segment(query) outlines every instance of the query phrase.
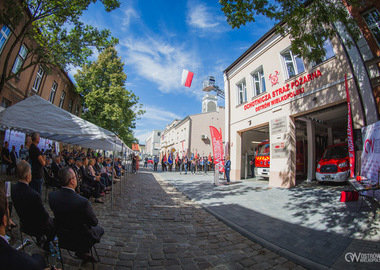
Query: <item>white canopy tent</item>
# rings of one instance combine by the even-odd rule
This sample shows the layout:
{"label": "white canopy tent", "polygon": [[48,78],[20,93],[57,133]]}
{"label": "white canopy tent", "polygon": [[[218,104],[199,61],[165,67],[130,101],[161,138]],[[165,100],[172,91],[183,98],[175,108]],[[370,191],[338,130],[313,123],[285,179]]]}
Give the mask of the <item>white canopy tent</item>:
{"label": "white canopy tent", "polygon": [[34,131],[38,131],[41,137],[69,144],[77,145],[94,149],[101,149],[101,150],[130,152],[132,150],[128,147],[113,133],[72,114],[56,106],[36,95],[34,95],[0,112],[0,126],[4,128],[8,128],[26,133],[30,133]]}
{"label": "white canopy tent", "polygon": [[[94,149],[122,152],[128,154],[134,152],[128,147],[113,133],[72,114],[56,106],[36,95],[34,95],[0,112],[0,127],[7,128],[26,133],[30,133],[34,131],[39,132],[41,137],[69,144],[77,145]],[[113,189],[112,187],[111,200],[111,211],[113,206]],[[112,182],[115,176],[112,175]]]}

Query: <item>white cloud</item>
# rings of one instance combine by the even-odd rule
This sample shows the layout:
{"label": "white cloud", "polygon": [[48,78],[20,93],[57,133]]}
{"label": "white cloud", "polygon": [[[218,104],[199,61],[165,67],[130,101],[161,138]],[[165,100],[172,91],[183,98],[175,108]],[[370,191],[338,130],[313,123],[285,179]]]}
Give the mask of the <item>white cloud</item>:
{"label": "white cloud", "polygon": [[163,124],[166,125],[161,128],[161,129],[171,122],[175,119],[181,119],[183,118],[179,115],[169,111],[165,108],[162,108],[154,106],[144,106],[143,108],[146,112],[141,117],[142,119],[153,120],[157,123],[159,120],[159,124]]}
{"label": "white cloud", "polygon": [[140,143],[145,143],[146,139],[154,129],[162,130],[165,129],[166,125],[171,123],[175,119],[180,119],[184,118],[175,113],[169,111],[165,108],[161,108],[156,106],[144,106],[143,109],[147,112],[141,116],[141,120],[138,120],[136,124],[136,130],[134,136],[138,139]]}
{"label": "white cloud", "polygon": [[122,29],[125,30],[130,26],[132,20],[140,18],[140,16],[136,10],[130,7],[129,7],[123,11],[124,16],[123,17],[121,20]]}
{"label": "white cloud", "polygon": [[67,72],[72,81],[75,83],[74,75],[77,74],[80,69],[81,71],[81,68],[80,67],[76,67],[72,65],[69,65],[67,68]]}
{"label": "white cloud", "polygon": [[134,132],[134,137],[137,138],[140,144],[145,144],[146,139],[147,139],[153,130],[143,129],[145,130],[136,130],[136,132]]}
{"label": "white cloud", "polygon": [[185,89],[181,85],[181,79],[182,69],[185,68],[194,71],[200,65],[194,53],[183,45],[173,45],[163,40],[158,36],[147,36],[139,38],[129,37],[121,40],[120,43],[121,50],[120,51],[123,55],[134,68],[138,74],[140,76],[158,85],[158,89],[163,93],[171,93],[181,91],[190,93],[195,91],[189,88]]}
{"label": "white cloud", "polygon": [[203,4],[189,4],[189,9],[187,21],[188,24],[197,28],[215,28],[220,24],[215,16],[213,16],[208,8]]}
{"label": "white cloud", "polygon": [[225,17],[220,15],[220,12],[216,10],[209,7],[202,3],[194,3],[194,1],[188,1],[188,6],[187,19],[186,21],[189,26],[193,27],[196,32],[199,36],[203,36],[208,35],[211,33],[218,33],[225,32],[231,30],[227,26]]}

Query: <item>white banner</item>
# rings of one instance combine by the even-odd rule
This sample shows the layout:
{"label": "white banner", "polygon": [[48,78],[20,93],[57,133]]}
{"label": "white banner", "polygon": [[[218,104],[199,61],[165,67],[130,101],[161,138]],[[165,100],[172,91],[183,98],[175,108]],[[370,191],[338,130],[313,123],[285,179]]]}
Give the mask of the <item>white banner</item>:
{"label": "white banner", "polygon": [[40,136],[40,141],[38,145],[37,146],[40,150],[44,150],[44,152],[47,150],[52,148],[53,141],[49,139],[41,138]]}
{"label": "white banner", "polygon": [[[361,175],[365,176],[372,181],[373,184],[379,184],[380,170],[380,121],[363,128],[362,129],[363,149],[361,161]],[[379,198],[380,194],[379,189],[376,193],[376,197]]]}
{"label": "white banner", "polygon": [[[4,140],[9,142],[9,149],[11,152],[12,146],[15,146],[15,149],[18,156],[19,152],[21,145],[25,146],[25,137],[26,137],[25,133],[20,132],[8,129],[5,131],[5,135]],[[40,137],[40,142],[37,146],[40,150],[44,149],[44,151],[45,151],[52,148],[53,141],[49,139],[41,138]]]}
{"label": "white banner", "polygon": [[18,156],[19,152],[22,144],[24,147],[25,139],[25,134],[21,132],[18,132],[13,130],[7,129],[5,132],[5,134],[4,141],[8,141],[9,143],[9,151],[13,150],[12,149],[12,146],[15,146],[15,149]]}

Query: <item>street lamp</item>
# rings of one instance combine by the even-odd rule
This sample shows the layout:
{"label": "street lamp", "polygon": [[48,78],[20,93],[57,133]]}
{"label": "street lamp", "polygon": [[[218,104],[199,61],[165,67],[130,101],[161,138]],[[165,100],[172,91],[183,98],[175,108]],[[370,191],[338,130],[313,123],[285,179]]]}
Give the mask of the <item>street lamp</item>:
{"label": "street lamp", "polygon": [[207,92],[214,91],[218,94],[216,95],[222,98],[225,99],[224,92],[224,91],[217,86],[215,84],[215,80],[214,76],[207,76],[203,82],[203,87],[202,91]]}

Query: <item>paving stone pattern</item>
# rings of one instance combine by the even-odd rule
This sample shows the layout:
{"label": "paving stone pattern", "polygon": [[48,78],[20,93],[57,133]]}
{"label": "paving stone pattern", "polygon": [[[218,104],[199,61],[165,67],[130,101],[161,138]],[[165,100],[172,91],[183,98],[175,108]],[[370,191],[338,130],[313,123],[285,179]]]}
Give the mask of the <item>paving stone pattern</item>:
{"label": "paving stone pattern", "polygon": [[294,188],[287,189],[270,187],[267,182],[259,179],[250,179],[234,182],[230,185],[225,185],[225,181],[220,180],[220,186],[213,186],[213,177],[210,173],[206,174],[200,173],[183,175],[177,172],[165,172],[159,171],[154,174],[157,179],[163,179],[175,187],[188,197],[249,238],[310,269],[380,269],[380,262],[355,262],[347,261],[346,254],[352,253],[359,254],[380,254],[380,210],[375,214],[375,207],[371,207],[364,201],[343,202],[339,201],[341,191],[348,189],[347,184],[336,184],[320,185],[316,183],[301,183]]}
{"label": "paving stone pattern", "polygon": [[[171,185],[163,180],[156,180],[150,172],[144,171],[136,175],[127,174],[127,182],[115,184],[113,207],[111,212],[111,197],[107,194],[106,203],[93,205],[101,226],[105,229],[105,234],[100,243],[96,245],[101,262],[96,264],[96,269],[194,269],[302,269],[304,268],[246,238],[217,219],[194,202],[191,201]],[[64,253],[65,269],[91,269],[92,265],[88,263],[84,264],[79,260],[69,257],[65,250]],[[33,247],[27,247],[28,251],[34,251]]]}

